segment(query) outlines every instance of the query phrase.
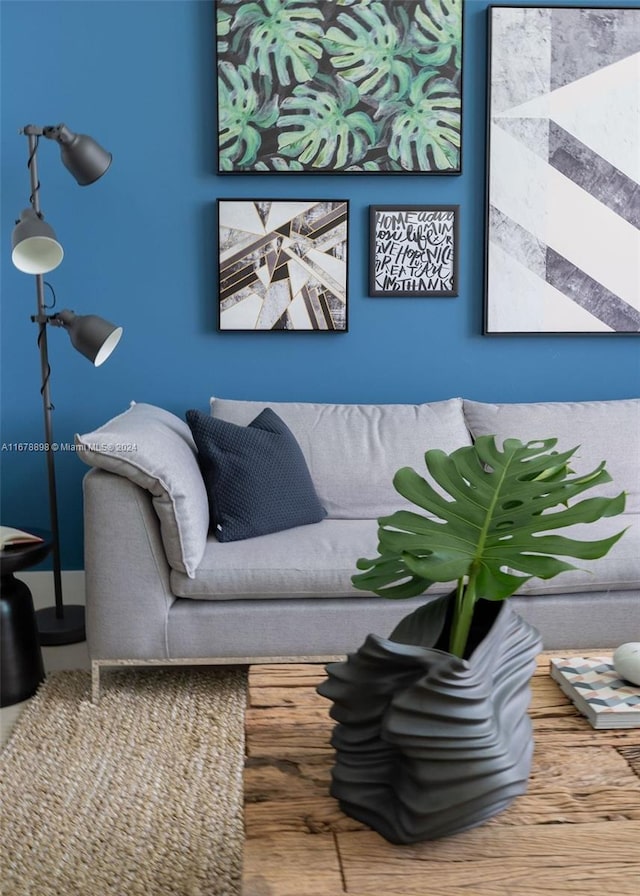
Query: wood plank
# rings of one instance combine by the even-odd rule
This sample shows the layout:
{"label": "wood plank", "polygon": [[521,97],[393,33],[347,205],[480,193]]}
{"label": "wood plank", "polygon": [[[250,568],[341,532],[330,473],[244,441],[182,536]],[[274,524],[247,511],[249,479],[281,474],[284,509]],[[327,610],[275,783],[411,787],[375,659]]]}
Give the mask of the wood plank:
{"label": "wood plank", "polygon": [[612,747],[587,746],[579,749],[545,744],[536,744],[527,793],[514,801],[509,808],[493,819],[492,823],[517,825],[524,824],[576,823],[619,820],[640,820],[640,782],[622,755]]}
{"label": "wood plank", "polygon": [[546,745],[581,747],[591,745],[602,747],[606,745],[618,748],[634,745],[638,740],[640,728],[595,730],[585,717],[572,707],[568,707],[569,711],[565,714],[559,714],[555,717],[549,716],[542,718],[536,717],[535,710],[531,711],[533,726],[534,741],[539,744],[543,739]]}
{"label": "wood plank", "polygon": [[315,762],[280,760],[276,761],[259,758],[248,760],[245,769],[245,826],[248,834],[273,834],[279,831],[295,831],[309,833],[325,832],[335,830],[355,829],[362,826],[340,813],[337,802],[329,795],[331,761]]}
{"label": "wood plank", "polygon": [[245,826],[249,836],[277,836],[284,833],[319,834],[361,830],[368,830],[366,826],[344,814],[340,809],[337,801],[328,795],[318,798],[308,797],[288,800],[278,804],[276,815],[274,803],[263,803],[247,804],[244,809]]}
{"label": "wood plank", "polygon": [[611,745],[585,745],[577,749],[563,745],[550,744],[547,740],[540,740],[535,747],[530,779],[530,790],[546,792],[560,788],[583,792],[590,788],[597,789],[603,786],[631,789],[640,794],[640,783],[636,779],[625,758]]}
{"label": "wood plank", "polygon": [[[583,756],[576,765],[574,750],[560,751],[551,762],[549,756],[556,753],[548,750],[544,762],[540,756],[534,762],[528,792],[514,801],[508,809],[494,818],[492,823],[506,825],[577,823],[631,819],[640,820],[640,783],[621,756],[612,749],[607,761],[598,759],[596,750],[591,750],[591,765]],[[271,834],[280,831],[326,832],[366,829],[363,824],[343,814],[329,792],[331,762],[294,763],[290,761],[271,762],[263,758],[257,766],[249,761],[245,773],[245,821],[248,831]]]}
{"label": "wood plank", "polygon": [[394,862],[412,857],[424,864],[433,865],[434,872],[438,865],[466,865],[488,859],[500,860],[519,859],[540,866],[540,856],[544,856],[545,865],[563,865],[570,854],[572,861],[583,864],[592,861],[624,863],[636,867],[640,861],[640,821],[625,821],[612,824],[604,822],[562,826],[548,825],[517,826],[510,830],[490,822],[453,836],[411,845],[393,845],[373,831],[349,832],[337,835],[341,856],[366,852],[369,861],[378,861],[375,857],[385,855]]}
{"label": "wood plank", "polygon": [[[481,871],[468,874],[468,881],[460,885],[452,884],[440,875],[430,878],[424,873],[389,872],[364,883],[362,888],[355,889],[351,886],[344,892],[349,896],[604,896],[609,893],[618,896],[638,896],[638,872],[625,865],[606,864],[601,866],[591,865],[586,870],[569,865],[563,868],[544,868],[540,872],[535,868],[520,869],[505,867],[505,873],[497,880],[481,880]],[[436,889],[425,890],[425,886],[434,886],[434,883],[426,883],[425,879],[435,882]],[[279,890],[269,891],[270,896],[279,894]],[[629,874],[635,875],[631,880]]]}
{"label": "wood plank", "polygon": [[315,707],[326,715],[330,708],[330,702],[315,691],[313,686],[288,687],[276,686],[255,688],[251,693],[251,702],[249,706],[250,710],[270,708],[294,709],[300,710],[304,707]]}
{"label": "wood plank", "polygon": [[295,708],[285,710],[268,708],[260,712],[246,710],[246,755],[251,758],[270,756],[276,756],[281,759],[295,759],[305,756],[333,756],[333,750],[329,742],[334,722],[328,718],[326,711],[318,710],[296,711]]}
{"label": "wood plank", "polygon": [[295,833],[280,833],[276,837],[264,836],[245,840],[242,896],[340,896],[345,892],[333,834],[308,835]]}
{"label": "wood plank", "polygon": [[640,879],[640,822],[630,821],[613,825],[606,823],[562,826],[534,825],[514,828],[486,825],[455,836],[412,846],[394,846],[373,832],[349,832],[336,835],[347,893],[393,896],[425,896],[425,881],[437,882],[438,896],[464,893],[468,896],[502,896],[521,893],[530,896],[557,894],[593,894],[599,896],[608,891],[620,896],[637,896]]}
{"label": "wood plank", "polygon": [[326,678],[325,664],[262,664],[264,665],[251,666],[249,672],[249,690],[253,691],[261,687],[293,687],[316,686]]}

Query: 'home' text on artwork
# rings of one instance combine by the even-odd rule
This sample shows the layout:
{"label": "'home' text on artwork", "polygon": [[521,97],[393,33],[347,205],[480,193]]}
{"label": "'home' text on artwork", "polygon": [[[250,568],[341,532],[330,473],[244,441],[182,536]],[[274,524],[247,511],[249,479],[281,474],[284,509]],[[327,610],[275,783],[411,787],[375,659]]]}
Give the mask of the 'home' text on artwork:
{"label": "'home' text on artwork", "polygon": [[453,286],[454,218],[452,211],[412,211],[406,210],[379,214],[376,221],[375,251],[375,275],[377,288],[386,292],[420,293],[425,292],[448,292]]}

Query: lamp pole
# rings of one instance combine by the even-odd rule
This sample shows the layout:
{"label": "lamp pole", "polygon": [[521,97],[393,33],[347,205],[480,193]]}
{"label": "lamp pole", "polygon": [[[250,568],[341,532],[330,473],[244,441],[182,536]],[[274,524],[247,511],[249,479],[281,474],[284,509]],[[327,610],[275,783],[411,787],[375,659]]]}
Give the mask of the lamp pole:
{"label": "lamp pole", "polygon": [[41,645],[70,644],[85,640],[85,611],[82,605],[71,606],[63,604],[58,511],[56,487],[50,382],[51,371],[48,356],[47,327],[49,323],[66,329],[74,347],[98,367],[114,349],[122,334],[122,329],[95,315],[77,315],[68,309],[48,316],[46,312],[44,274],[59,266],[64,254],[52,228],[44,220],[40,206],[40,186],[37,168],[37,151],[41,136],[56,141],[60,148],[62,162],[81,187],[92,184],[108,170],[113,157],[88,135],[75,133],[63,124],[49,126],[26,125],[20,132],[28,138],[28,165],[31,189],[30,208],[23,211],[12,233],[12,261],[19,270],[36,276],[37,313],[30,319],[39,326],[38,336],[41,370],[41,393],[43,406],[48,482],[55,606],[39,610],[36,615]]}
{"label": "lamp pole", "polygon": [[[48,318],[46,314],[43,274],[35,274],[37,299],[37,315],[31,319],[39,325],[38,341],[41,370],[41,393],[43,405],[50,516],[55,604],[53,608],[47,608],[37,611],[36,616],[41,644],[47,646],[74,643],[85,640],[84,607],[78,605],[64,606],[62,594],[61,565],[57,494],[55,472],[55,456],[53,448],[52,404],[50,394],[50,367],[48,357],[47,330]],[[39,184],[37,165],[37,150],[38,138],[44,130],[30,125],[23,129],[28,138],[30,184],[31,188],[31,204],[36,214],[40,217]]]}

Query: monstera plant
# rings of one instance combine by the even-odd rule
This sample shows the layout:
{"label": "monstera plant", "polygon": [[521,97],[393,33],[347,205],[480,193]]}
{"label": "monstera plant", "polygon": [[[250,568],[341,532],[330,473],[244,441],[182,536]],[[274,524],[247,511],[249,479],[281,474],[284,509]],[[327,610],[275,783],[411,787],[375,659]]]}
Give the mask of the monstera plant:
{"label": "monstera plant", "polygon": [[526,791],[533,753],[532,724],[528,714],[531,677],[541,645],[540,634],[504,601],[532,576],[548,579],[574,567],[564,558],[593,559],[604,556],[623,533],[590,542],[551,533],[555,530],[616,515],[624,509],[625,496],[581,498],[590,488],[611,481],[603,463],[587,475],[574,475],[568,465],[575,451],[555,452],[555,438],[527,443],[508,438],[499,450],[493,436],[486,436],[449,454],[439,450],[426,451],[425,461],[434,485],[410,468],[400,469],[393,480],[397,491],[427,513],[402,510],[380,519],[378,558],[360,561],[353,582],[358,587],[393,599],[419,596],[434,583],[458,582],[454,592],[428,602],[400,622],[388,638],[372,634],[347,660],[327,665],[328,678],[316,690],[334,703],[329,713],[336,722],[331,742],[337,753],[330,790],[344,811],[395,843],[410,843],[455,834],[487,821]]}
{"label": "monstera plant", "polygon": [[[420,595],[434,583],[457,582],[449,648],[451,653],[463,658],[477,600],[502,601],[533,576],[546,580],[575,567],[565,557],[591,560],[603,557],[625,532],[589,542],[550,533],[579,523],[590,523],[622,513],[626,501],[624,492],[615,497],[592,497],[569,503],[591,488],[612,481],[603,461],[592,473],[573,475],[568,463],[577,449],[555,452],[556,438],[524,443],[516,439],[506,439],[500,451],[493,436],[481,436],[473,446],[460,447],[449,455],[440,450],[427,450],[424,462],[438,489],[409,467],[401,468],[394,477],[394,487],[404,497],[427,512],[428,516],[404,510],[380,519],[378,558],[358,560],[357,567],[364,571],[351,577],[356,587],[390,598],[408,598]],[[421,614],[427,611],[418,609],[407,625],[420,625]]]}

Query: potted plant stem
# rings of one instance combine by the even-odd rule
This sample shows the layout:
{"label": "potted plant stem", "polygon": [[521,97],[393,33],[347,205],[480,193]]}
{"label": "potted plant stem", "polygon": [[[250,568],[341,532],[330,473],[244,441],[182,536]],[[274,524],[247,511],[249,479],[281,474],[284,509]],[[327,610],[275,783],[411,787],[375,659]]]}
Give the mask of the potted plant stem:
{"label": "potted plant stem", "polygon": [[393,478],[396,490],[427,514],[401,510],[379,520],[378,557],[358,560],[354,586],[395,600],[420,596],[435,583],[456,583],[451,593],[424,604],[400,622],[388,639],[371,634],[357,653],[327,667],[328,678],[317,690],[334,702],[330,713],[337,723],[331,740],[337,751],[331,790],[345,812],[370,825],[392,842],[405,843],[456,833],[490,818],[526,790],[534,744],[527,712],[530,698],[529,682],[541,644],[538,632],[513,611],[506,600],[533,576],[546,580],[575,567],[564,557],[591,560],[603,557],[625,531],[591,542],[556,534],[556,530],[621,514],[626,496],[580,498],[589,489],[611,481],[604,462],[589,474],[575,475],[568,464],[577,449],[557,453],[555,438],[529,442],[507,439],[500,450],[493,436],[483,436],[448,455],[440,450],[426,451],[425,460],[433,485],[411,468],[401,468]]}

